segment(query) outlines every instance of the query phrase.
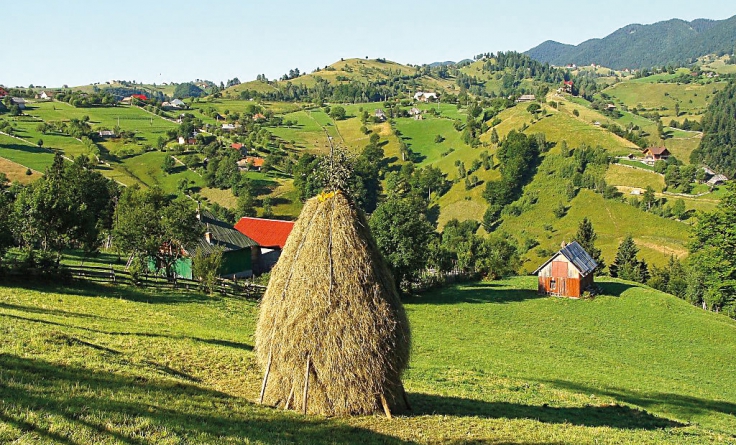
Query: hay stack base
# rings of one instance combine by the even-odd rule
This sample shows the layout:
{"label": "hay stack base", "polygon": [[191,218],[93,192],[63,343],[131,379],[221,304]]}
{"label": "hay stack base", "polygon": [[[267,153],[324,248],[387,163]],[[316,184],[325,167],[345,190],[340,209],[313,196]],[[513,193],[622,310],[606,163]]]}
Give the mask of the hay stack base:
{"label": "hay stack base", "polygon": [[257,359],[264,373],[260,402],[308,413],[338,416],[368,414],[384,411],[390,418],[391,413],[409,406],[400,378],[409,361],[410,337],[408,320],[395,287],[392,275],[382,258],[370,233],[365,216],[341,192],[310,199],[306,204],[288,239],[278,262],[272,272],[268,288],[262,299],[256,333]]}

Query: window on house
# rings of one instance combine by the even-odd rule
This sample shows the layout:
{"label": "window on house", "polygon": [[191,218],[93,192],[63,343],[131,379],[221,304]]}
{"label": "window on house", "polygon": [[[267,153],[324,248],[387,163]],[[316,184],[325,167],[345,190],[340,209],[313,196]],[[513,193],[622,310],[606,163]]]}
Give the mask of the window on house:
{"label": "window on house", "polygon": [[550,290],[555,290],[556,288],[556,280],[554,279],[553,278],[550,282]]}

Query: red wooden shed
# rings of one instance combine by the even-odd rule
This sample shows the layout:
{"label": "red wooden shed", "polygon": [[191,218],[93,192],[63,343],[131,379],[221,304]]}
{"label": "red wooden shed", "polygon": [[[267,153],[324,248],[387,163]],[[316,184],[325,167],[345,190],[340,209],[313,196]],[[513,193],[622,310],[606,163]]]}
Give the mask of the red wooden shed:
{"label": "red wooden shed", "polygon": [[585,290],[592,286],[594,282],[594,271],[597,265],[594,259],[574,240],[573,242],[565,246],[537,269],[533,273],[538,275],[538,293],[545,295],[552,295],[579,298]]}

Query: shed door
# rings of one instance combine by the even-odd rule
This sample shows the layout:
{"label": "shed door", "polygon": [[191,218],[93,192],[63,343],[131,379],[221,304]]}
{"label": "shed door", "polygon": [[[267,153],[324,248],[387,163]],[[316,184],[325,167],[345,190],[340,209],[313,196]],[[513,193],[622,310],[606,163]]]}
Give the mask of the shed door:
{"label": "shed door", "polygon": [[553,261],[552,264],[552,276],[555,277],[566,277],[568,276],[567,267],[567,263],[563,261]]}

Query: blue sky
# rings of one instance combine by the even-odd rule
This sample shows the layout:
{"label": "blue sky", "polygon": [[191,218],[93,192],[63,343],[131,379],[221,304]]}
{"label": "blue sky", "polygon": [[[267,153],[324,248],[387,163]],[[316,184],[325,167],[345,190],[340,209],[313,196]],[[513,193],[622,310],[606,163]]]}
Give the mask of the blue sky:
{"label": "blue sky", "polygon": [[673,18],[689,20],[697,18],[724,19],[736,14],[736,7],[722,0],[670,1],[648,0],[607,2],[579,0],[556,1],[404,0],[376,0],[357,2],[330,0],[293,1],[141,0],[112,1],[104,0],[37,0],[7,1],[2,6],[0,83],[9,86],[24,85],[70,86],[117,79],[151,82],[180,82],[199,78],[220,82],[237,76],[241,81],[251,80],[260,73],[275,79],[294,67],[308,72],[346,57],[382,57],[402,63],[418,64],[472,58],[475,54],[505,50],[524,51],[546,40],[575,44],[591,38],[601,38],[630,23],[646,24]]}

